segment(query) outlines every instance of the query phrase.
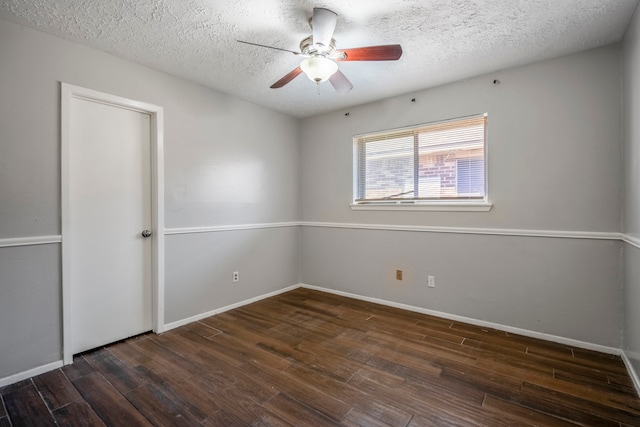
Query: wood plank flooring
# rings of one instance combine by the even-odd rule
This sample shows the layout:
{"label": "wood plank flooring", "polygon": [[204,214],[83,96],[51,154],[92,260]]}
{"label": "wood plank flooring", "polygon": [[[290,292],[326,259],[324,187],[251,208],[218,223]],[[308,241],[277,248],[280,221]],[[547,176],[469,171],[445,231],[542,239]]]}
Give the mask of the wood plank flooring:
{"label": "wood plank flooring", "polygon": [[214,316],[159,335],[147,334],[77,356],[71,365],[0,389],[0,426],[152,426],[535,426],[640,426],[640,401],[624,365],[619,357],[529,338],[305,289],[299,289]]}

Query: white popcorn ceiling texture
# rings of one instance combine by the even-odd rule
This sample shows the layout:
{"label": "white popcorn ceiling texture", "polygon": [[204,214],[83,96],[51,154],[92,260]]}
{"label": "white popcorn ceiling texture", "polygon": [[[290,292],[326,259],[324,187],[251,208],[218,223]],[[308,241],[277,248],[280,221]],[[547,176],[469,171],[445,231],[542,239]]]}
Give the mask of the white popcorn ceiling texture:
{"label": "white popcorn ceiling texture", "polygon": [[[0,17],[110,53],[296,117],[305,117],[415,91],[510,67],[605,45],[620,41],[638,0],[332,0],[328,1],[282,0],[0,0]],[[299,51],[299,42],[311,32],[308,21],[314,7],[326,7],[339,14],[335,35],[338,48],[399,43],[405,52],[399,61],[383,62],[342,62],[339,67],[355,86],[347,95],[338,95],[328,82],[317,85],[302,75],[283,88],[275,90],[268,87],[298,65],[301,58],[289,53],[237,43],[237,39]]]}

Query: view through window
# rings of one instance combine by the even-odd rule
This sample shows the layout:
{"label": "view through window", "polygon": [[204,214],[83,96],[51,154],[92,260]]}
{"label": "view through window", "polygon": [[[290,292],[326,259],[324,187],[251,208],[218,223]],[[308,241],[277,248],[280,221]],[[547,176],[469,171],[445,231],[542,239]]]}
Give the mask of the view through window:
{"label": "view through window", "polygon": [[486,124],[487,114],[422,125],[415,127],[363,135],[354,137],[357,175],[355,194],[355,203],[414,202],[469,200],[485,200],[486,195],[485,174]]}

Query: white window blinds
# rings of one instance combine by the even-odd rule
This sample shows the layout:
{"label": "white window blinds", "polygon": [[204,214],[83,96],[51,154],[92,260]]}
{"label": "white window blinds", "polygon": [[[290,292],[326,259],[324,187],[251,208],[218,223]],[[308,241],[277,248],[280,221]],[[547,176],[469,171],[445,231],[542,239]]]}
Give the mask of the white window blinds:
{"label": "white window blinds", "polygon": [[486,114],[385,132],[357,136],[353,139],[356,146],[356,188],[354,192],[356,203],[376,203],[398,201],[464,200],[485,198],[485,170]]}

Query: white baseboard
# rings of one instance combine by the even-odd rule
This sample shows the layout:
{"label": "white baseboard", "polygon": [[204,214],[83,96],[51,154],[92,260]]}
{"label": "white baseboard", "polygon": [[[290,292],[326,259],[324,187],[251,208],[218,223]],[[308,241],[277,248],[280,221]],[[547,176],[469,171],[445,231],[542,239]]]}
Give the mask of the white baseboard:
{"label": "white baseboard", "polygon": [[63,366],[62,360],[61,360],[38,367],[0,379],[0,387],[16,383],[29,378],[35,376],[57,369]]}
{"label": "white baseboard", "polygon": [[476,319],[423,308],[395,302],[350,293],[301,283],[301,287],[305,288],[334,294],[379,304],[411,311],[451,320],[494,329],[525,336],[563,344],[579,348],[587,349],[609,354],[620,355],[621,351],[620,349],[549,334],[529,330],[500,324]]}
{"label": "white baseboard", "polygon": [[[609,354],[620,355],[624,362],[637,390],[640,396],[640,379],[632,364],[623,350],[559,336],[528,330],[476,319],[394,302],[307,284],[300,283],[216,309],[164,325],[163,331],[167,331],[196,321],[274,296],[299,288],[306,288],[379,304],[443,318],[451,320],[499,330],[511,333],[558,343]],[[62,360],[58,361],[0,379],[0,387],[15,383],[56,369],[63,366]]]}
{"label": "white baseboard", "polygon": [[[258,296],[216,309],[194,316],[164,325],[162,332],[170,330],[211,316],[217,314],[255,302],[267,298],[299,288],[302,284],[297,284],[291,286]],[[54,370],[63,366],[63,360],[55,362],[2,378],[0,378],[0,387],[8,385]]]}
{"label": "white baseboard", "polygon": [[223,312],[302,287],[352,298],[411,311],[451,320],[499,330],[528,337],[535,338],[608,354],[621,355],[623,350],[616,348],[544,333],[510,326],[452,314],[385,300],[360,295],[317,286],[300,283],[272,292],[203,313],[164,325],[164,332]]}
{"label": "white baseboard", "polygon": [[634,367],[624,350],[621,351],[621,356],[625,364],[631,378],[633,382],[637,393],[640,397],[640,377],[638,373],[634,368]]}
{"label": "white baseboard", "polygon": [[200,320],[208,317],[246,305],[277,295],[299,288],[301,284],[297,284],[265,294],[245,300],[226,306],[209,311],[164,325],[163,332]]}

